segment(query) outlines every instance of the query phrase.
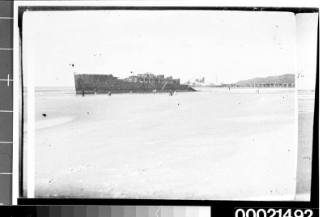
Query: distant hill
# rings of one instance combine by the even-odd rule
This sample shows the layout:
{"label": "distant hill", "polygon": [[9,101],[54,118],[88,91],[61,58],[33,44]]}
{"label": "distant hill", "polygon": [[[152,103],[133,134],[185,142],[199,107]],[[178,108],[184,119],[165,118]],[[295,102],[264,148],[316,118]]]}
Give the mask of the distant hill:
{"label": "distant hill", "polygon": [[295,81],[295,74],[284,74],[282,75],[277,76],[259,77],[255,78],[246,80],[242,80],[237,82],[232,85],[234,85],[242,87],[243,86],[247,86],[260,85],[275,84],[279,85],[286,84],[294,85]]}

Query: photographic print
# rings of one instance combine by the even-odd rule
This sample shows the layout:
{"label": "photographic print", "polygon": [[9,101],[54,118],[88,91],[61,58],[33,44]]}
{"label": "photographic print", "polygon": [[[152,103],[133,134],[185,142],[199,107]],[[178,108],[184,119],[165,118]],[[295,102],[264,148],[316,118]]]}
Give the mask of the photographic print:
{"label": "photographic print", "polygon": [[22,13],[21,35],[24,111],[24,195],[28,193],[31,181],[36,198],[109,198],[202,200],[305,200],[310,198],[311,163],[313,112],[313,105],[315,82],[315,58],[298,66],[298,57],[307,52],[317,53],[314,39],[308,42],[306,33],[315,35],[317,18],[316,14],[307,15],[312,21],[289,12],[213,10],[123,10],[27,10]]}

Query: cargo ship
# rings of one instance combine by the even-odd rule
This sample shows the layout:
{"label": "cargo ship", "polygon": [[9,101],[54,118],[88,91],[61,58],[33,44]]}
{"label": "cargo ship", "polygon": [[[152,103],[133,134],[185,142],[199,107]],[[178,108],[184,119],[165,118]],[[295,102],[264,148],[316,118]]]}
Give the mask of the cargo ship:
{"label": "cargo ship", "polygon": [[142,93],[165,92],[186,92],[197,91],[190,86],[180,83],[180,79],[175,79],[172,77],[166,77],[163,75],[156,75],[147,73],[145,74],[140,74],[127,77],[129,78],[121,79],[110,74],[74,74],[75,88],[76,94],[93,94],[97,93],[101,94],[122,93]]}

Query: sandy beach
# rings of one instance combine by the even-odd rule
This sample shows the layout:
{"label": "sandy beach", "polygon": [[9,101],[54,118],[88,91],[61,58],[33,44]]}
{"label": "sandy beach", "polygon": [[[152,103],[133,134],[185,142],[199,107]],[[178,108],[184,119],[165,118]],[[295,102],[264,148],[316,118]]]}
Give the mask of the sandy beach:
{"label": "sandy beach", "polygon": [[178,93],[171,97],[166,94],[119,94],[110,96],[104,95],[90,95],[85,97],[68,94],[41,93],[36,95],[36,145],[35,149],[36,163],[36,197],[76,197],[172,199],[247,200],[289,200],[294,199],[296,188],[296,162],[297,158],[295,102],[295,89],[266,89],[257,94],[254,89],[235,89],[230,92],[225,89],[203,89],[194,93]]}

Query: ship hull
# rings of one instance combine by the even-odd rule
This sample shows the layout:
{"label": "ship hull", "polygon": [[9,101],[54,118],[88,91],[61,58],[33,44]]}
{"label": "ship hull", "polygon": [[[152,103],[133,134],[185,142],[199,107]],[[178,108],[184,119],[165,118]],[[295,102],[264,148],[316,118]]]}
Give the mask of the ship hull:
{"label": "ship hull", "polygon": [[191,92],[196,90],[191,87],[187,85],[172,83],[167,84],[162,82],[132,82],[120,79],[117,78],[111,75],[78,74],[74,75],[75,83],[75,88],[76,94],[91,94],[98,93],[96,94],[119,93],[142,93],[165,92],[169,92],[173,91],[180,92]]}

